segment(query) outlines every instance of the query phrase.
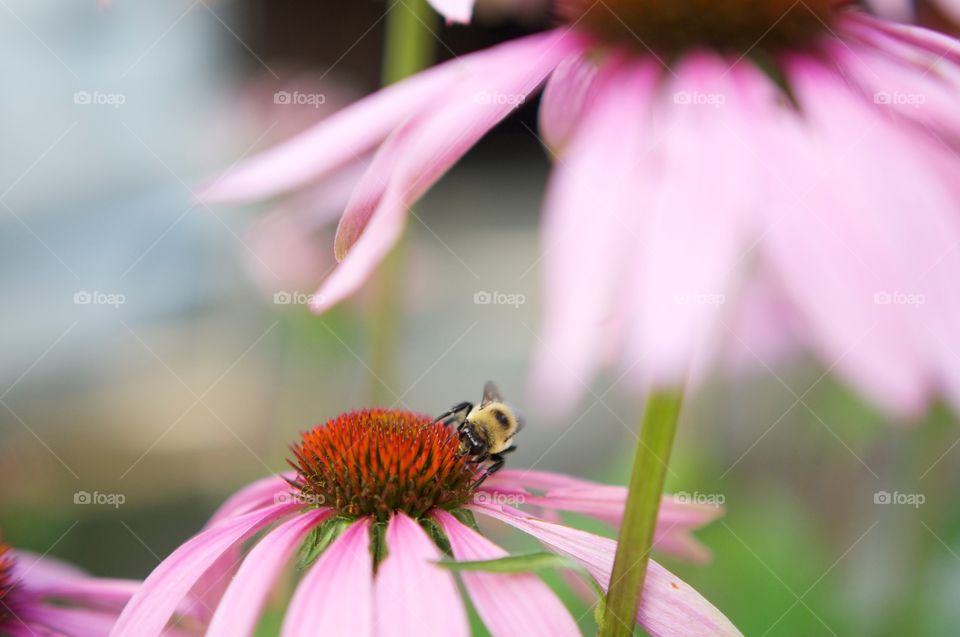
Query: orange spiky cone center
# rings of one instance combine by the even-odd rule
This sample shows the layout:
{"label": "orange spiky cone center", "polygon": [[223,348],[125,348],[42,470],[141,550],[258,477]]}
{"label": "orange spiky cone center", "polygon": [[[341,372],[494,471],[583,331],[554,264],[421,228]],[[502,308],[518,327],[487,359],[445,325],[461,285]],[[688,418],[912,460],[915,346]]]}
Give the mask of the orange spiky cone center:
{"label": "orange spiky cone center", "polygon": [[477,477],[476,467],[458,453],[459,439],[455,429],[433,421],[433,417],[403,410],[367,409],[343,414],[303,434],[300,441],[292,446],[293,458],[289,462],[298,474],[293,483],[305,505],[333,507],[340,515],[352,517],[372,516],[385,521],[393,511],[403,511],[416,518],[434,508],[451,510],[460,507],[470,499]]}
{"label": "orange spiky cone center", "polygon": [[706,48],[728,52],[745,54],[754,50],[764,51],[807,46],[829,30],[839,8],[846,3],[835,0],[806,0],[800,3],[793,0],[608,0],[599,3],[592,0],[557,0],[559,14],[565,20],[594,33],[602,39],[632,44],[644,51],[667,55],[695,48]]}

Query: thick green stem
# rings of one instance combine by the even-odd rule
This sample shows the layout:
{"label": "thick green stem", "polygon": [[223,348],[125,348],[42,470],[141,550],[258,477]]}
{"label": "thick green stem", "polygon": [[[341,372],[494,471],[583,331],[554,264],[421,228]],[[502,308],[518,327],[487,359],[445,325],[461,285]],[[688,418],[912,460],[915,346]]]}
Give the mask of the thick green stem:
{"label": "thick green stem", "polygon": [[[392,385],[400,331],[403,299],[401,292],[405,269],[402,237],[382,264],[373,282],[374,304],[370,338],[372,379],[371,388],[373,404],[388,404],[396,398],[389,389]],[[384,49],[382,67],[382,84],[388,85],[412,75],[430,66],[435,58],[435,32],[439,24],[439,17],[425,0],[387,0],[389,6],[386,20]]]}
{"label": "thick green stem", "polygon": [[637,612],[644,583],[667,469],[681,405],[683,392],[679,390],[651,392],[645,408],[639,442],[636,449],[623,521],[620,529],[616,554],[600,630],[601,637],[629,637],[633,635]]}
{"label": "thick green stem", "polygon": [[434,61],[436,42],[435,34],[439,25],[439,16],[428,4],[426,0],[387,0],[389,5],[385,30],[382,69],[382,82],[385,86],[415,74],[431,65]]}

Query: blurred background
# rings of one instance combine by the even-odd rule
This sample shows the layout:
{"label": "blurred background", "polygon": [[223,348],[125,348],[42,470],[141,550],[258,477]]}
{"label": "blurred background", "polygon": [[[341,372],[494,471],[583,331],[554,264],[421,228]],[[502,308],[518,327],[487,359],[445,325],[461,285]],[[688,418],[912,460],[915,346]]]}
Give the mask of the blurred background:
{"label": "blurred background", "polygon": [[[96,574],[142,578],[177,545],[197,531],[224,497],[251,480],[284,469],[288,446],[299,432],[348,409],[370,405],[373,390],[389,405],[436,413],[459,401],[477,399],[484,380],[495,378],[508,397],[522,397],[538,323],[538,221],[548,162],[536,136],[536,103],[527,104],[470,153],[421,203],[407,233],[398,367],[389,378],[370,379],[369,299],[363,294],[323,317],[311,316],[303,301],[332,265],[332,230],[342,193],[313,191],[296,200],[234,209],[198,204],[194,192],[204,178],[283,139],[378,86],[384,6],[379,2],[188,2],[3,0],[0,4],[0,68],[8,89],[0,104],[3,152],[0,156],[0,293],[5,327],[0,333],[0,524],[9,543],[76,562]],[[945,409],[909,425],[889,423],[804,358],[790,357],[776,368],[777,377],[748,372],[713,378],[685,408],[668,488],[725,505],[728,515],[699,534],[716,556],[705,568],[665,561],[750,635],[960,635],[960,509],[954,487],[960,477],[960,430]],[[599,380],[577,412],[561,422],[550,421],[536,404],[521,404],[529,423],[511,466],[555,470],[622,485],[628,474],[641,404],[610,376]],[[507,1],[486,0],[477,27],[440,27],[437,54],[442,60],[542,27],[548,22],[542,0],[531,0],[515,11]],[[591,609],[553,577],[588,632],[594,629]],[[476,304],[476,293],[514,294],[515,304]],[[298,92],[316,97],[298,105],[274,97]],[[515,536],[491,527],[494,538],[510,546]]]}

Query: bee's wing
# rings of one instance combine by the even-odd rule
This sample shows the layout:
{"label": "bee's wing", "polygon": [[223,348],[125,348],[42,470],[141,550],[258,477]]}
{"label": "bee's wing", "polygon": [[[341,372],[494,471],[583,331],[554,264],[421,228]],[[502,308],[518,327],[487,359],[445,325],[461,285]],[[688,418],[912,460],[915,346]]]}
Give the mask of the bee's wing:
{"label": "bee's wing", "polygon": [[526,423],[526,419],[524,415],[520,412],[514,408],[511,408],[515,418],[517,425],[516,433],[523,429]]}
{"label": "bee's wing", "polygon": [[480,407],[482,408],[488,404],[494,402],[502,402],[502,397],[498,388],[493,381],[487,381],[484,386],[483,395]]}

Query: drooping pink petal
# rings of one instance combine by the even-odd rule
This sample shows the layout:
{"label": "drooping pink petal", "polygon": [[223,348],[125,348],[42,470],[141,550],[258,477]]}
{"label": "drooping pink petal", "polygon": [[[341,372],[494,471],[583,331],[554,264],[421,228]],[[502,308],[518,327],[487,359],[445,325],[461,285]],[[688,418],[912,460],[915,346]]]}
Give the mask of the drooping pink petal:
{"label": "drooping pink petal", "polygon": [[[653,637],[729,637],[742,635],[725,616],[691,587],[651,559],[649,563],[637,620]],[[577,561],[586,569],[602,588],[606,590],[612,570],[616,547],[615,541],[573,528],[537,519],[509,507],[481,506],[473,505],[474,510],[512,526],[533,536],[556,551]]]}
{"label": "drooping pink petal", "polygon": [[907,25],[877,18],[861,12],[854,11],[844,15],[845,19],[854,22],[859,22],[879,31],[887,33],[903,42],[928,51],[944,59],[955,63],[960,62],[960,52],[956,45],[957,40],[953,37],[934,30],[912,25]]}
{"label": "drooping pink petal", "polygon": [[[522,494],[525,501],[539,506],[581,513],[619,524],[626,501],[627,490],[624,486],[602,484],[558,473],[529,469],[504,469],[491,476],[484,484],[480,490],[503,493],[507,495]],[[717,506],[689,502],[679,496],[665,495],[661,501],[660,518],[668,523],[694,528],[706,525],[723,514],[723,509]],[[535,496],[524,490],[528,488],[544,491],[543,496]]]}
{"label": "drooping pink petal", "polygon": [[[501,574],[477,572],[462,572],[461,577],[475,608],[492,635],[503,636],[507,635],[557,637],[580,635],[577,625],[567,609],[553,591],[538,577],[532,574]],[[446,533],[455,559],[462,561],[473,561],[497,559],[506,556],[507,552],[463,524],[447,512],[438,510],[433,514]]]}
{"label": "drooping pink petal", "polygon": [[[196,582],[188,597],[190,603],[189,614],[199,617],[204,623],[208,622],[242,561],[243,546],[236,544],[225,551]],[[291,487],[285,478],[292,479],[294,474],[290,472],[285,472],[257,480],[236,492],[221,505],[206,524],[205,529],[210,528],[225,520],[232,519],[240,515],[282,502],[291,491]]]}
{"label": "drooping pink petal", "polygon": [[[765,132],[756,131],[774,144],[769,155],[792,177],[788,188],[774,182],[767,198],[769,219],[764,237],[764,253],[786,286],[786,291],[808,325],[806,332],[830,369],[835,368],[878,404],[897,414],[916,414],[924,404],[934,380],[924,359],[923,337],[913,319],[917,309],[884,299],[916,289],[906,260],[897,259],[919,224],[911,211],[954,209],[954,200],[932,174],[904,167],[902,159],[917,154],[891,132],[897,130],[848,90],[836,73],[814,63],[794,60],[789,69],[794,89],[804,113],[803,125],[785,115]],[[831,210],[829,220],[818,214],[804,214],[804,210]],[[915,173],[920,182],[905,182],[905,169]],[[921,137],[913,143],[925,144]]]}
{"label": "drooping pink petal", "polygon": [[[475,500],[476,502],[509,503],[538,506],[547,511],[570,511],[593,517],[616,527],[620,525],[626,503],[627,489],[621,486],[591,484],[587,486],[561,487],[548,490],[542,495],[537,495],[513,488],[502,489],[499,482],[491,485],[489,481],[482,486]],[[722,507],[689,502],[681,498],[665,495],[662,500],[655,533],[654,546],[656,550],[698,563],[709,562],[711,555],[709,551],[689,531],[705,525],[723,514]]]}
{"label": "drooping pink petal", "polygon": [[250,550],[219,603],[206,633],[206,637],[242,637],[253,633],[266,599],[282,570],[310,530],[331,514],[332,509],[321,509],[307,512],[278,526],[266,535]]}
{"label": "drooping pink petal", "polygon": [[663,386],[675,386],[685,381],[715,335],[720,332],[728,301],[733,301],[753,214],[760,203],[753,183],[758,170],[754,154],[746,148],[742,137],[751,125],[745,108],[738,102],[727,61],[713,54],[689,54],[670,83],[662,90],[658,113],[662,119],[647,164],[636,169],[633,177],[644,186],[643,196],[633,212],[643,230],[636,232],[645,240],[635,248],[636,259],[630,267],[635,277],[623,292],[632,304],[632,322],[623,364],[643,387],[649,382]]}
{"label": "drooping pink petal", "polygon": [[582,56],[572,56],[561,62],[546,83],[542,96],[539,117],[540,136],[556,155],[563,155],[567,144],[584,114],[586,107],[591,105],[596,93],[599,64],[589,53]]}
{"label": "drooping pink petal", "polygon": [[14,574],[15,579],[25,581],[32,587],[41,588],[47,586],[56,586],[72,580],[82,581],[88,577],[87,573],[73,565],[48,556],[41,556],[32,552],[19,549],[15,551]]}
{"label": "drooping pink petal", "polygon": [[[519,103],[534,91],[559,61],[577,49],[581,40],[568,32],[552,31],[511,42],[486,51],[487,55],[496,56],[499,64],[473,74],[451,89],[435,108],[426,110],[392,135],[380,150],[372,168],[360,183],[338,231],[341,252],[349,248],[340,265],[321,286],[312,305],[314,311],[323,312],[356,290],[394,244],[402,229],[408,208],[487,132],[517,107]],[[461,58],[447,64],[460,64]],[[350,239],[354,237],[356,241],[351,247]]]}
{"label": "drooping pink petal", "polygon": [[46,633],[43,629],[38,627],[27,633],[36,637],[42,637],[55,635],[69,637],[107,637],[116,619],[116,614],[99,612],[76,608],[51,606],[34,607],[30,612],[30,623],[41,624],[55,633]]}
{"label": "drooping pink petal", "polygon": [[652,62],[636,67],[613,63],[605,64],[594,81],[595,99],[569,144],[568,151],[556,166],[546,196],[542,245],[545,295],[541,334],[531,379],[533,400],[560,413],[568,410],[586,389],[600,362],[598,352],[609,323],[610,307],[616,303],[617,290],[624,286],[629,258],[640,241],[628,220],[642,213],[634,187],[637,169],[644,157],[649,135],[649,102],[659,73]]}
{"label": "drooping pink petal", "polygon": [[353,524],[327,548],[298,584],[285,617],[281,633],[282,637],[314,637],[318,635],[342,635],[352,637],[370,637],[374,635],[373,574],[373,566],[370,551],[370,520],[362,518]]}
{"label": "drooping pink petal", "polygon": [[119,610],[125,605],[141,585],[140,581],[87,577],[71,578],[42,583],[28,582],[32,594],[45,599],[67,600],[74,605],[88,606],[105,609],[113,608]]}
{"label": "drooping pink petal", "polygon": [[200,577],[225,551],[279,518],[296,510],[297,505],[293,503],[273,506],[247,513],[223,522],[200,533],[183,544],[160,564],[148,577],[124,609],[111,633],[111,637],[152,637],[160,634],[180,603]]}
{"label": "drooping pink petal", "polygon": [[868,6],[875,12],[885,18],[905,22],[912,21],[915,16],[915,9],[913,0],[867,0]]}
{"label": "drooping pink petal", "polygon": [[561,473],[532,469],[516,469],[504,468],[488,478],[483,486],[494,485],[500,489],[535,489],[545,491],[557,488],[595,487],[597,483]]}
{"label": "drooping pink petal", "polygon": [[374,590],[376,613],[375,634],[379,637],[404,637],[410,634],[455,636],[468,636],[470,632],[463,602],[452,574],[434,563],[443,557],[424,530],[406,514],[398,511],[390,520],[386,533],[388,555],[378,569]]}
{"label": "drooping pink petal", "polygon": [[466,24],[470,22],[473,12],[475,0],[428,0],[429,3],[442,15],[449,21]]}
{"label": "drooping pink petal", "polygon": [[[874,46],[851,49],[849,45],[835,46],[831,52],[831,57],[845,68],[849,78],[862,85],[865,93],[880,109],[898,115],[905,129],[913,121],[921,126],[916,132],[920,135],[933,132],[946,138],[960,139],[960,114],[956,108],[957,95],[960,90],[960,74],[954,77],[940,73],[926,61],[916,65],[904,62],[904,56],[891,56],[887,50],[892,39],[871,29],[865,27],[863,31],[879,41]],[[950,63],[938,61],[942,67]],[[913,48],[908,45],[901,45],[905,48]]]}
{"label": "drooping pink petal", "polygon": [[257,480],[242,488],[229,497],[215,512],[207,523],[205,528],[210,528],[220,521],[238,516],[256,509],[279,503],[275,500],[278,494],[290,492],[292,488],[286,479],[293,479],[295,475],[293,472],[282,472],[275,475],[268,476]]}
{"label": "drooping pink petal", "polygon": [[381,90],[332,115],[294,138],[242,162],[202,186],[199,196],[207,202],[241,202],[267,198],[305,185],[340,167],[358,160],[380,142],[412,112],[433,101],[463,73],[458,66],[439,65]]}
{"label": "drooping pink petal", "polygon": [[579,47],[582,41],[572,34],[555,31],[521,38],[444,63],[439,67],[450,67],[460,72],[460,79],[433,105],[414,112],[403,126],[398,126],[379,150],[356,188],[338,227],[335,243],[335,254],[341,261],[365,229],[391,183],[405,191],[401,199],[408,203],[419,197],[495,124],[524,102],[562,58]]}

